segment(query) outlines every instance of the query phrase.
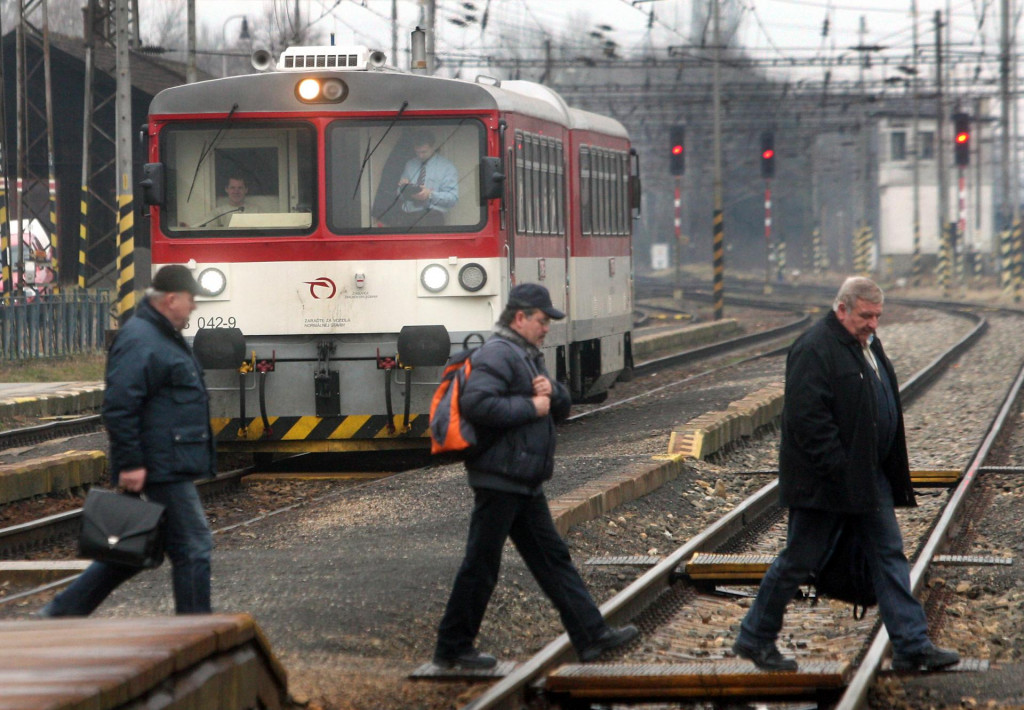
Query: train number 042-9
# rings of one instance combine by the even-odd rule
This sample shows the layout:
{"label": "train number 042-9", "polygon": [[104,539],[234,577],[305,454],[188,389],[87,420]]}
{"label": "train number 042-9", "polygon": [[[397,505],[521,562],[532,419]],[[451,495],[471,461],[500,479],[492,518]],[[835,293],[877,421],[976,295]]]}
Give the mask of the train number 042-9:
{"label": "train number 042-9", "polygon": [[236,318],[232,316],[226,317],[217,316],[215,317],[201,317],[197,319],[196,324],[198,329],[217,328],[232,328],[236,327]]}

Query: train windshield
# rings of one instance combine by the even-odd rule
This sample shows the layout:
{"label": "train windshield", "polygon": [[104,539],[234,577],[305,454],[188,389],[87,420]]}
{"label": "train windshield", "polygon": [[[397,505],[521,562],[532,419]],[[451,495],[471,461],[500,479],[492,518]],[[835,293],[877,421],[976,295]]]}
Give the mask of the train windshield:
{"label": "train windshield", "polygon": [[487,214],[480,200],[480,159],[485,149],[483,124],[477,119],[414,119],[396,121],[338,120],[329,125],[327,132],[327,223],[331,231],[338,234],[475,231],[483,226]]}
{"label": "train windshield", "polygon": [[301,123],[212,123],[199,126],[179,127],[170,126],[162,132],[161,152],[166,171],[167,196],[161,219],[164,231],[172,236],[271,236],[310,232],[315,222],[317,169],[315,129],[310,125]]}

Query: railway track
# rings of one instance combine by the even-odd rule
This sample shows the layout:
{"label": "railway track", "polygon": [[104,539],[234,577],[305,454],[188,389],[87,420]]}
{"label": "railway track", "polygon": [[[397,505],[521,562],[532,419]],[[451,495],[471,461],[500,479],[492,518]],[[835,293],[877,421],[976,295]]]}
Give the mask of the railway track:
{"label": "railway track", "polygon": [[[853,646],[837,654],[839,661],[831,658],[810,663],[802,657],[799,678],[757,672],[751,663],[728,658],[731,654],[713,648],[708,656],[723,659],[711,662],[681,656],[678,663],[666,663],[672,649],[655,662],[636,649],[625,651],[631,662],[582,666],[573,665],[574,655],[565,635],[558,637],[471,703],[466,709],[517,707],[539,692],[550,702],[567,707],[587,707],[601,703],[615,703],[617,707],[634,702],[738,699],[769,703],[789,696],[837,702],[840,708],[863,708],[867,691],[882,665],[887,646],[884,630],[873,632],[876,619],[870,615],[860,626],[850,625],[837,632],[853,638]],[[713,628],[728,627],[729,620],[715,617],[723,605],[718,595],[700,592],[704,585],[687,578],[686,564],[697,553],[741,548],[752,527],[768,530],[770,539],[784,539],[784,528],[777,528],[784,517],[776,505],[776,481],[767,484],[724,517],[666,557],[601,607],[611,623],[639,622],[645,646],[659,646],[659,641],[693,633],[693,629],[675,629],[659,634],[658,628],[679,617],[680,607],[689,610],[682,616],[698,627],[710,621]],[[917,553],[908,545],[908,555],[917,560],[911,573],[915,592],[919,591],[930,566],[955,536],[956,523],[963,514],[965,500],[988,451],[1019,392],[1021,374],[1008,390],[1002,407],[948,502],[935,495],[926,496],[919,510],[925,518],[915,524],[933,531]],[[974,330],[916,374],[902,388],[904,402],[909,406],[955,358],[960,357],[985,331],[987,322],[978,316]],[[799,625],[801,621],[787,617],[787,625]],[[734,598],[727,605],[737,607]]]}

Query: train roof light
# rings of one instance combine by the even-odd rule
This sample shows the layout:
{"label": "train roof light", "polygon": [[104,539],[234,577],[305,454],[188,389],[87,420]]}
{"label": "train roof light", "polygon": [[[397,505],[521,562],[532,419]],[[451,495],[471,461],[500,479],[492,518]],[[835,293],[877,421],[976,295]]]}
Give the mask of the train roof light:
{"label": "train roof light", "polygon": [[277,66],[278,71],[307,71],[313,69],[336,69],[363,70],[378,69],[384,66],[386,59],[384,53],[361,46],[300,46],[287,48],[278,59]]}
{"label": "train roof light", "polygon": [[308,103],[340,103],[348,97],[348,87],[341,79],[332,77],[324,78],[307,77],[300,80],[296,86],[296,96],[302,101]]}
{"label": "train roof light", "polygon": [[297,86],[297,92],[300,98],[306,101],[312,101],[320,95],[320,82],[315,79],[308,78],[301,80]]}

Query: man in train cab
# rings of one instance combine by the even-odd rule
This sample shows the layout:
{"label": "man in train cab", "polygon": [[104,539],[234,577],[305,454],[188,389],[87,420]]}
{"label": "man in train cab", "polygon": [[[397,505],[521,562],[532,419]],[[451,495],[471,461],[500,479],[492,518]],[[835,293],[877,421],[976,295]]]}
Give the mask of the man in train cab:
{"label": "man in train cab", "polygon": [[[212,536],[194,481],[214,475],[215,449],[210,423],[209,402],[202,369],[181,333],[195,307],[194,296],[207,294],[184,265],[162,266],[132,317],[121,327],[108,354],[102,415],[110,440],[109,470],[114,485],[132,494],[141,494],[166,507],[165,551],[172,564],[172,579],[176,614],[211,613],[211,566]],[[97,561],[35,615],[42,617],[86,616],[96,609],[114,589],[141,570]]]}
{"label": "man in train cab", "polygon": [[795,341],[787,356],[779,458],[779,504],[790,509],[786,546],[762,579],[756,598],[743,620],[733,650],[763,670],[796,671],[797,661],[782,656],[776,645],[786,609],[801,585],[822,567],[841,531],[855,536],[865,551],[881,617],[893,646],[893,669],[934,671],[958,663],[958,653],[936,647],[929,638],[925,611],[911,590],[909,568],[894,507],[915,507],[897,377],[876,333],[884,298],[882,290],[870,279],[852,276],[841,285],[830,313]]}
{"label": "man in train cab", "polygon": [[565,313],[553,307],[548,290],[539,284],[520,284],[513,288],[493,334],[472,356],[473,371],[460,398],[461,415],[477,426],[481,440],[489,442],[465,461],[474,500],[464,558],[458,571],[439,628],[433,663],[442,668],[486,669],[496,666],[496,657],[476,650],[474,642],[498,577],[503,547],[509,536],[537,582],[556,607],[581,662],[595,660],[602,652],[627,644],[640,633],[634,625],[614,628],[607,625],[570,558],[569,548],[556,530],[542,486],[554,470],[555,422],[568,416],[571,401],[566,387],[549,377],[541,348],[552,319],[565,318]]}
{"label": "man in train cab", "polygon": [[232,215],[240,213],[259,213],[259,209],[257,205],[245,203],[248,192],[248,188],[245,178],[238,175],[230,175],[225,185],[225,193],[227,197],[227,203],[219,205],[215,208],[213,216],[206,221],[199,225],[199,227],[226,227],[230,226]]}
{"label": "man in train cab", "polygon": [[444,225],[446,213],[457,203],[459,195],[457,169],[448,159],[437,153],[436,137],[429,131],[421,130],[412,135],[412,143],[415,156],[406,163],[397,190],[403,217],[401,221],[407,226],[434,227]]}

